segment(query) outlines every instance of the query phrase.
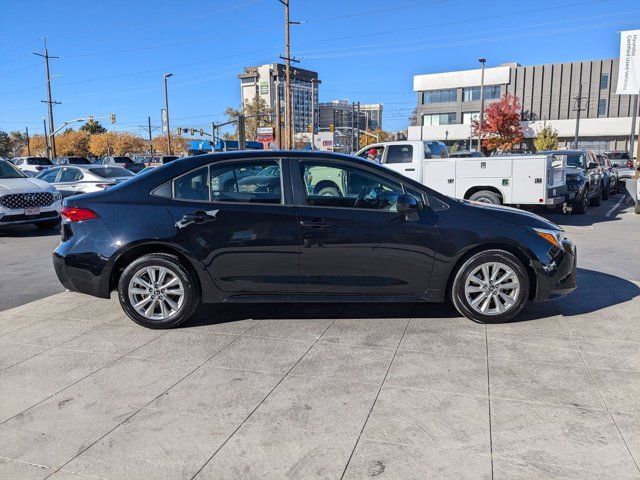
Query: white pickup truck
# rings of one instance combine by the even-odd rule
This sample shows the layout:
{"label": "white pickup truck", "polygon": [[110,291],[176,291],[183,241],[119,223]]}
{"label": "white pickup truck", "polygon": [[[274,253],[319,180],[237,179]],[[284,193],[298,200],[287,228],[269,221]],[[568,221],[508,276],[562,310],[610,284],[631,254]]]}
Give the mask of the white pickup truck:
{"label": "white pickup truck", "polygon": [[449,158],[443,142],[407,141],[373,143],[355,154],[376,161],[439,192],[452,197],[487,203],[524,206],[540,205],[551,206],[567,203],[566,172],[566,161],[563,156],[545,155],[523,155],[459,158]]}

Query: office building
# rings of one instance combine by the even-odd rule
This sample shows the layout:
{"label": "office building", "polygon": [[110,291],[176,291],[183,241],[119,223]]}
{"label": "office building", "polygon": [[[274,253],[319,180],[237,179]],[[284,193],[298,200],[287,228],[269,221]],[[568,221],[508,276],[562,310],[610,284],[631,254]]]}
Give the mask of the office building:
{"label": "office building", "polygon": [[[619,95],[615,94],[618,72],[618,59],[610,59],[527,66],[512,63],[485,69],[484,91],[485,107],[498,100],[507,92],[518,97],[521,103],[521,116],[525,147],[533,150],[533,139],[545,122],[558,131],[560,149],[572,147],[576,128],[577,98],[582,97],[579,128],[579,147],[600,151],[618,149],[623,150],[628,149],[630,140],[633,97],[629,95]],[[418,125],[409,127],[408,135],[410,139],[443,140],[450,144],[457,143],[462,147],[469,148],[472,119],[479,117],[481,69],[420,75],[414,76],[414,89],[418,97],[417,117]]]}
{"label": "office building", "polygon": [[[285,82],[286,77],[284,64],[274,63],[259,66],[245,67],[243,73],[239,74],[242,104],[251,102],[256,96],[260,96],[275,115],[276,111],[277,99],[280,98],[283,123],[285,116]],[[318,105],[318,91],[320,83],[317,72],[307,70],[292,66],[291,73],[292,110],[294,132],[306,131],[311,122],[312,100],[312,93],[315,97],[313,101]]]}
{"label": "office building", "polygon": [[345,100],[334,100],[329,102],[320,103],[318,107],[318,127],[322,129],[327,129],[332,124],[337,128],[342,129],[355,127],[357,118],[357,125],[360,130],[375,130],[382,127],[382,121],[383,105],[378,103],[374,104],[359,104]]}

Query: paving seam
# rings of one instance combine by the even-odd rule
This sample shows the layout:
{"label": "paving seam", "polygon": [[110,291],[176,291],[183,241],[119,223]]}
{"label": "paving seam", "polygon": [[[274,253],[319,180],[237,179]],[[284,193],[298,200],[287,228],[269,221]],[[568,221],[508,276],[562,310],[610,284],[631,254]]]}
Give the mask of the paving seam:
{"label": "paving seam", "polygon": [[340,478],[342,480],[347,471],[348,467],[358,445],[370,416],[380,394],[383,386],[398,352],[400,346],[410,323],[417,307],[415,305],[410,317],[406,322],[405,327],[394,352],[381,383],[380,384],[363,425],[359,433],[350,455],[346,463]]}
{"label": "paving seam", "polygon": [[[161,396],[197,371],[204,365],[239,340],[247,332],[260,323],[258,321],[246,330],[235,339],[188,373],[140,408],[136,407],[132,407],[138,409],[118,424],[96,440],[80,451],[73,457],[60,466],[56,468],[54,472],[43,479],[46,480],[59,471],[60,471],[67,465],[114,431],[150,405]],[[129,353],[133,352],[162,336],[167,334],[172,330],[168,329],[167,331],[133,350]],[[74,384],[67,386],[64,390],[74,385],[79,382],[75,382]],[[119,360],[127,355],[124,355],[115,361]],[[86,377],[91,376],[96,371]],[[110,365],[116,362],[111,362]],[[61,392],[57,392],[55,395]]]}
{"label": "paving seam", "polygon": [[[606,401],[593,377],[591,372],[586,363],[569,330],[564,323],[562,316],[560,316],[560,320],[567,331],[576,351],[580,357],[585,368],[604,405],[606,410],[620,437],[631,459],[639,472],[640,472],[640,468],[629,447],[624,436],[623,435]],[[557,309],[555,302],[553,306]]]}
{"label": "paving seam", "polygon": [[286,373],[282,377],[276,384],[265,396],[259,403],[247,416],[240,424],[214,452],[206,461],[195,473],[190,479],[191,480],[195,479],[200,473],[215,456],[229,441],[236,433],[247,421],[251,416],[284,380],[289,374],[318,342],[326,332],[335,322],[337,318],[333,318],[330,324],[324,329],[322,333],[309,347]]}

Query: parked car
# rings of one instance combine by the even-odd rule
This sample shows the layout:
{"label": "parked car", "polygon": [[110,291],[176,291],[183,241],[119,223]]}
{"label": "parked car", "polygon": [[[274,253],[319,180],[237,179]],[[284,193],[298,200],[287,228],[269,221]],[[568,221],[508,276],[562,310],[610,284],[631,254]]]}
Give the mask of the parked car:
{"label": "parked car", "polygon": [[626,180],[634,177],[635,175],[634,163],[626,151],[611,151],[605,153],[611,161],[612,165],[616,172],[618,177],[618,191],[622,192],[626,192]]}
{"label": "parked car", "polygon": [[62,193],[63,197],[67,197],[72,195],[105,190],[136,175],[123,167],[103,165],[92,165],[59,166],[52,168],[40,174],[37,178],[53,185]]}
{"label": "parked car", "polygon": [[9,161],[0,160],[0,226],[19,224],[33,224],[42,229],[52,229],[60,223],[60,215],[62,195],[52,186],[38,179],[29,177]]}
{"label": "parked car", "polygon": [[79,156],[66,156],[64,157],[59,157],[54,159],[53,162],[54,165],[90,165],[92,162],[85,157]]}
{"label": "parked car", "polygon": [[42,171],[50,168],[53,164],[48,158],[42,157],[17,157],[13,159],[13,164],[17,166],[21,170],[28,176],[33,177],[37,175]]}
{"label": "parked car", "polygon": [[572,213],[585,214],[589,205],[596,206],[600,206],[603,196],[603,176],[595,153],[589,150],[557,150],[553,151],[540,152],[538,153],[552,154],[558,157],[564,157],[566,160],[566,181],[568,193],[571,197],[570,202]]}
{"label": "parked car", "polygon": [[125,156],[109,156],[101,158],[94,163],[102,165],[116,166],[124,168],[133,172],[133,173],[137,173],[145,167],[144,163],[134,161],[131,157]]}
{"label": "parked car", "polygon": [[[172,328],[188,320],[200,303],[300,302],[383,302],[412,301],[441,302],[450,297],[460,313],[479,322],[506,322],[516,317],[529,300],[541,300],[571,292],[576,286],[576,248],[559,226],[537,215],[513,209],[452,199],[385,167],[360,158],[318,151],[242,151],[192,157],[175,161],[109,189],[64,200],[62,240],[52,255],[56,273],[65,288],[107,299],[115,288],[122,308],[133,321],[150,328]],[[348,178],[352,188],[336,196],[322,196],[305,185],[310,173],[319,168],[334,169],[336,177]],[[268,169],[269,175],[244,176],[228,190],[223,187],[241,171],[262,172]],[[263,188],[261,181],[279,178],[279,188]]]}
{"label": "parked car", "polygon": [[145,166],[150,167],[159,166],[177,159],[181,157],[170,155],[159,155],[161,156],[144,157],[143,162]]}
{"label": "parked car", "polygon": [[605,154],[598,154],[596,155],[603,177],[603,199],[607,200],[610,194],[616,194],[618,191],[618,174]]}

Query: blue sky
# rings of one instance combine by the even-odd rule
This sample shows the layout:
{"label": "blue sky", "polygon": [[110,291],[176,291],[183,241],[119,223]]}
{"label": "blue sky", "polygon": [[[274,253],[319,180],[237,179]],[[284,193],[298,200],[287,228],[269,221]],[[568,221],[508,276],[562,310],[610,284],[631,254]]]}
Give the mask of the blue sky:
{"label": "blue sky", "polygon": [[[243,66],[275,62],[283,50],[283,8],[277,0],[87,1],[2,1],[0,21],[0,129],[10,131],[28,128],[35,133],[42,132],[42,116],[46,114],[46,93],[43,60],[32,53],[42,50],[42,36],[48,36],[49,54],[62,57],[51,61],[54,98],[63,104],[55,107],[56,124],[81,116],[107,116],[114,111],[118,121],[114,127],[102,120],[109,128],[141,133],[149,114],[157,126],[163,104],[162,76],[166,71],[175,74],[169,81],[172,127],[208,128],[211,121],[222,121],[224,108],[240,104],[237,74]],[[504,1],[437,0],[423,1],[291,0],[292,18],[304,24],[292,27],[292,54],[302,60],[300,66],[320,72],[320,101],[344,98],[354,101],[385,103],[384,129],[406,129],[408,115],[416,103],[411,82],[414,74],[476,68],[478,56],[487,57],[489,66],[512,61],[528,64],[617,57],[620,30],[640,28],[640,2],[636,0],[540,0],[536,2]]]}

